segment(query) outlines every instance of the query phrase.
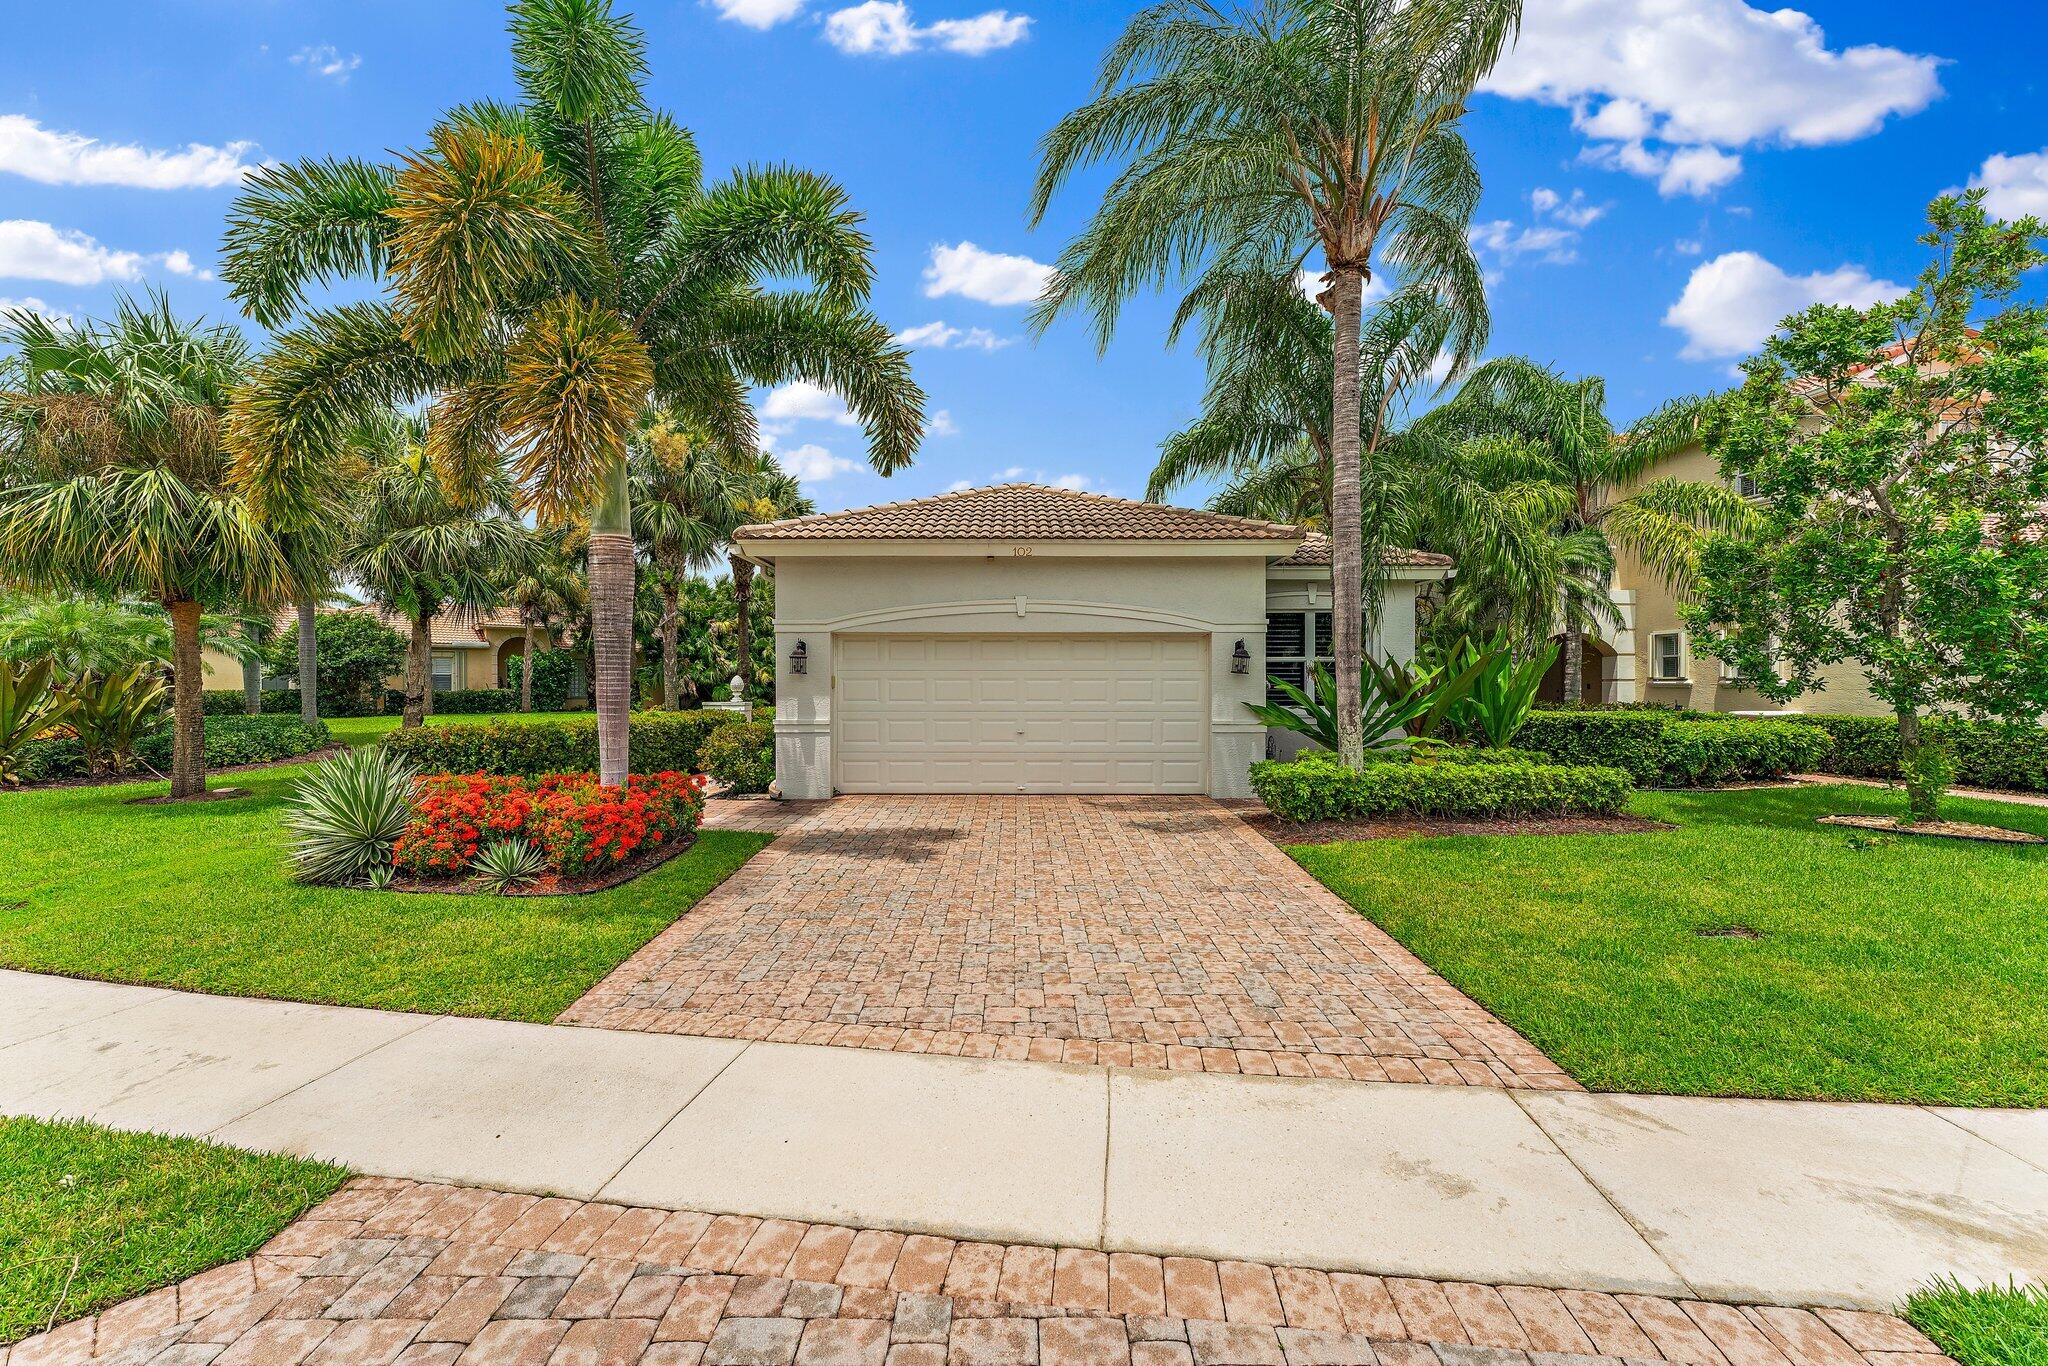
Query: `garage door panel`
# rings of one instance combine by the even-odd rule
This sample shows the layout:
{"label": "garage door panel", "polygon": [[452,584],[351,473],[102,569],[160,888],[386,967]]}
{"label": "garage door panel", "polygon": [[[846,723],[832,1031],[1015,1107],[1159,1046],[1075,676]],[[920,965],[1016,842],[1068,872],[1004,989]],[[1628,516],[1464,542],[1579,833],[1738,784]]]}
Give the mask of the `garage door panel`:
{"label": "garage door panel", "polygon": [[838,699],[834,728],[840,788],[847,791],[946,792],[1200,792],[1206,789],[1208,641],[1199,637],[932,637],[843,637],[835,644]]}

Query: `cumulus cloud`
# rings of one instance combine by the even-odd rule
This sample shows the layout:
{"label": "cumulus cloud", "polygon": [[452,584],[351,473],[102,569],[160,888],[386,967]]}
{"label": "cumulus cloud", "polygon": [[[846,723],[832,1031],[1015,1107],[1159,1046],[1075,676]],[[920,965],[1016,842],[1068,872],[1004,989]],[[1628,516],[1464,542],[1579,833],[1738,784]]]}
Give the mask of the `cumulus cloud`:
{"label": "cumulus cloud", "polygon": [[362,58],[357,54],[342,54],[332,43],[303,46],[288,59],[292,64],[300,66],[314,76],[344,84],[361,65]]}
{"label": "cumulus cloud", "polygon": [[927,427],[926,435],[933,438],[943,438],[959,435],[960,428],[948,409],[937,409],[931,415]]}
{"label": "cumulus cloud", "polygon": [[[928,25],[919,25],[904,0],[866,0],[862,3],[835,11],[825,19],[825,38],[841,51],[855,55],[898,56],[933,48],[974,57],[1015,45],[1027,37],[1033,21],[1030,17],[996,9],[968,18],[939,20]],[[766,4],[772,0],[739,0],[743,3]]]}
{"label": "cumulus cloud", "polygon": [[707,0],[722,18],[753,28],[764,30],[800,15],[808,0]]}
{"label": "cumulus cloud", "polygon": [[1025,256],[985,251],[972,242],[965,241],[952,245],[934,245],[924,275],[924,295],[934,298],[955,295],[991,305],[1010,306],[1034,302],[1040,295],[1051,277],[1053,268]]}
{"label": "cumulus cloud", "polygon": [[1738,175],[1741,163],[1726,150],[1756,145],[1817,146],[1850,141],[1876,132],[1888,118],[1918,112],[1941,94],[1938,58],[1873,44],[1831,48],[1819,23],[1796,9],[1762,10],[1740,0],[1548,0],[1528,10],[1519,40],[1483,85],[1494,93],[1571,109],[1577,129],[1595,143],[1598,164],[1657,180],[1663,194],[1707,194]]}
{"label": "cumulus cloud", "polygon": [[179,150],[154,150],[135,144],[108,143],[79,133],[48,129],[24,115],[0,115],[0,170],[50,185],[91,185],[154,189],[213,188],[236,184],[255,169],[246,159],[256,144],[237,140],[220,146],[192,143]]}
{"label": "cumulus cloud", "polygon": [[762,404],[761,415],[766,422],[785,425],[797,421],[818,421],[844,426],[855,426],[859,423],[839,396],[815,384],[805,381],[796,381],[771,390]]}
{"label": "cumulus cloud", "polygon": [[1988,212],[2000,218],[2015,219],[2028,215],[2048,217],[2048,148],[2040,152],[2014,155],[1996,154],[1990,156],[1970,182],[1970,187],[1986,189],[1985,206]]}
{"label": "cumulus cloud", "polygon": [[1688,360],[1725,360],[1747,355],[1760,346],[1786,317],[1817,303],[1863,307],[1901,297],[1908,287],[1872,275],[1854,264],[1803,275],[1791,274],[1755,252],[1743,251],[1724,254],[1696,267],[1678,301],[1667,311],[1663,323],[1682,332],[1688,340],[1681,354]]}
{"label": "cumulus cloud", "polygon": [[0,315],[15,313],[25,313],[41,317],[53,323],[68,326],[75,321],[71,312],[52,306],[36,295],[19,297],[0,297]]}
{"label": "cumulus cloud", "polygon": [[109,249],[87,234],[36,220],[15,219],[0,221],[0,276],[47,280],[72,286],[92,286],[110,282],[131,282],[141,279],[148,258],[137,252]]}
{"label": "cumulus cloud", "polygon": [[1604,204],[1591,204],[1582,189],[1574,189],[1568,198],[1549,187],[1539,187],[1531,193],[1532,206],[1537,216],[1551,218],[1575,230],[1583,230],[1604,216],[1611,206]]}
{"label": "cumulus cloud", "polygon": [[819,445],[808,443],[792,449],[775,451],[775,458],[785,472],[806,483],[825,482],[842,474],[854,472],[866,468],[862,463],[836,454]]}
{"label": "cumulus cloud", "polygon": [[[1306,268],[1298,272],[1295,283],[1298,291],[1312,303],[1320,303],[1319,296],[1325,287],[1322,271]],[[1371,276],[1366,282],[1361,296],[1363,306],[1368,307],[1392,294],[1392,286],[1386,274],[1382,271]]]}
{"label": "cumulus cloud", "polygon": [[979,327],[959,328],[940,320],[909,327],[896,334],[894,340],[899,344],[911,349],[975,349],[992,352],[1011,345],[1015,339],[998,335],[988,329]]}

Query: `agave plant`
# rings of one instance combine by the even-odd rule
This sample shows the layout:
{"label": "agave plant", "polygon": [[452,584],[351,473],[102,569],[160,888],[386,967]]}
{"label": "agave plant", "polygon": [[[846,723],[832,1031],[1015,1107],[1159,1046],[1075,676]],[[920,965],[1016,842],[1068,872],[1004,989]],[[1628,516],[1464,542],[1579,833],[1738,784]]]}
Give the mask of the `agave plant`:
{"label": "agave plant", "polygon": [[411,764],[377,746],[365,746],[321,763],[297,785],[284,821],[293,838],[292,858],[297,878],[305,882],[329,885],[350,885],[373,880],[392,864],[393,848],[410,820],[417,786],[417,771]]}
{"label": "agave plant", "polygon": [[20,782],[20,766],[29,744],[49,728],[65,723],[76,709],[76,702],[56,689],[54,668],[48,659],[25,665],[0,659],[0,784],[12,786]]}
{"label": "agave plant", "polygon": [[123,772],[133,766],[135,745],[160,720],[166,685],[154,670],[141,666],[132,666],[102,675],[90,675],[71,684],[65,691],[77,705],[71,717],[91,773]]}
{"label": "agave plant", "polygon": [[548,867],[548,858],[544,849],[520,836],[489,845],[472,861],[471,872],[493,893],[504,895],[533,884]]}

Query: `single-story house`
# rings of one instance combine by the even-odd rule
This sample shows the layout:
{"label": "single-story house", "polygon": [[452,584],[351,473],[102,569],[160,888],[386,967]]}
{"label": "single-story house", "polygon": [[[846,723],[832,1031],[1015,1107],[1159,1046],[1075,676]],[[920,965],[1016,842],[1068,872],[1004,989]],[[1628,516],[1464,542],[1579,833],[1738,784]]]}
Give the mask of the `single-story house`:
{"label": "single-story house", "polygon": [[[436,616],[430,626],[432,691],[439,692],[510,687],[508,665],[525,651],[525,629],[516,611],[500,608],[476,615],[450,611]],[[243,666],[230,656],[211,650],[204,652],[205,687],[210,690],[240,689],[243,685]],[[409,640],[412,625],[405,617],[366,603],[338,610],[370,615]],[[288,609],[280,614],[273,629],[281,633],[296,633],[297,614]],[[265,686],[281,688],[296,686],[296,677],[266,676]],[[385,680],[388,688],[403,689],[404,681],[402,672]],[[540,652],[552,648],[545,632],[535,634]],[[581,674],[572,677],[572,691],[581,693]]]}
{"label": "single-story house", "polygon": [[[1292,526],[1027,484],[1010,484],[740,528],[734,540],[743,555],[776,575],[777,781],[786,798],[852,793],[1187,793],[1247,797],[1249,767],[1276,743],[1244,704],[1266,698],[1268,674],[1295,679],[1332,651],[1329,543]],[[1380,657],[1413,658],[1417,590],[1452,572],[1448,558],[1404,550],[1389,556],[1380,611],[1369,613],[1368,649]]]}

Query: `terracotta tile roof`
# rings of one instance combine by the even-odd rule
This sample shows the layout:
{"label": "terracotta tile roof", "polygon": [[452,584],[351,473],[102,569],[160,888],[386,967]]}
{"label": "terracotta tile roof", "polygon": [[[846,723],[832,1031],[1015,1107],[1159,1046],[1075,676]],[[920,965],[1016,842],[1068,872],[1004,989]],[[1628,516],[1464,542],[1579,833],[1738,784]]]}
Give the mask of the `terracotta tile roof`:
{"label": "terracotta tile roof", "polygon": [[[1432,552],[1396,547],[1386,547],[1382,553],[1383,563],[1390,567],[1413,568],[1450,568],[1456,563],[1451,557]],[[1311,532],[1306,534],[1301,547],[1292,554],[1274,563],[1284,566],[1328,566],[1331,562],[1331,547],[1328,537],[1321,533]]]}
{"label": "terracotta tile roof", "polygon": [[[470,616],[451,611],[436,616],[430,626],[430,642],[434,647],[482,649],[491,643],[480,633],[486,627],[522,629],[517,612],[506,607]],[[411,624],[403,615],[383,610],[371,604],[359,604],[339,610],[351,613],[368,614],[402,635],[410,636]],[[296,631],[296,612],[287,611],[279,615],[278,630]]]}
{"label": "terracotta tile roof", "polygon": [[1296,528],[1275,523],[1030,484],[1007,484],[739,528],[738,539],[769,541],[820,540],[921,540],[1296,541],[1302,533]]}

